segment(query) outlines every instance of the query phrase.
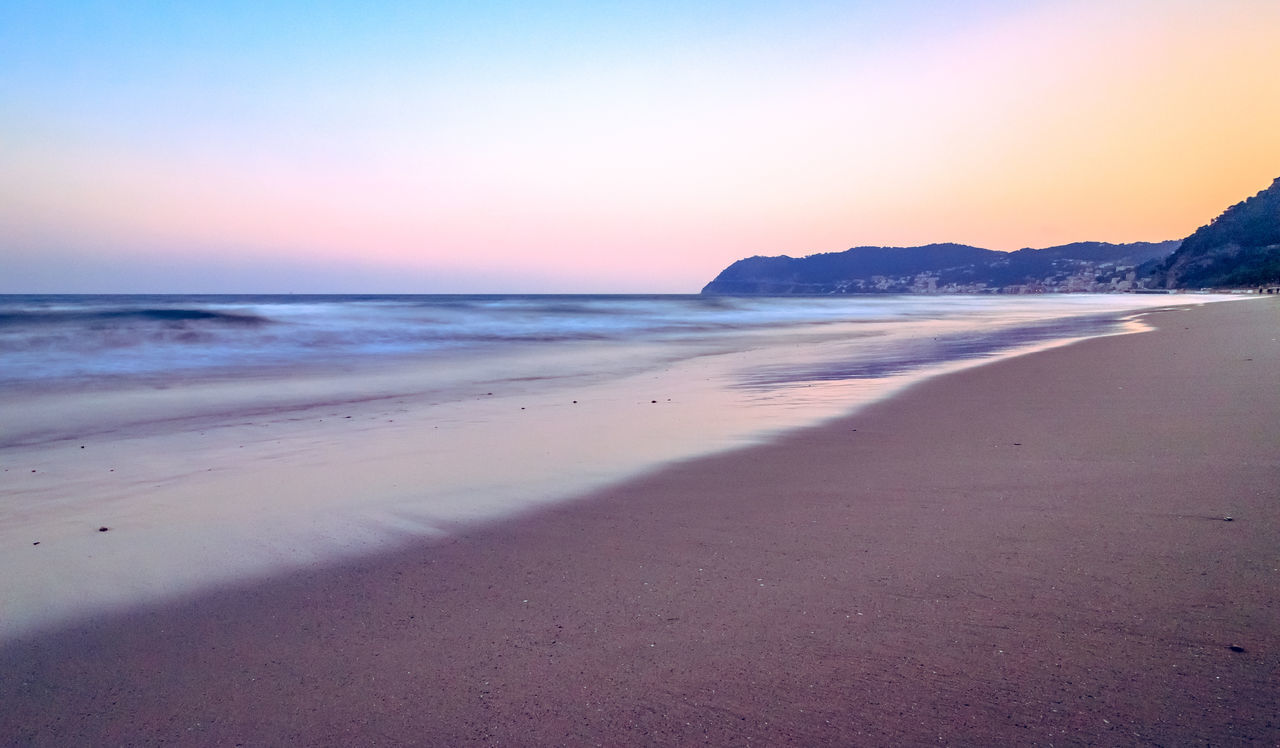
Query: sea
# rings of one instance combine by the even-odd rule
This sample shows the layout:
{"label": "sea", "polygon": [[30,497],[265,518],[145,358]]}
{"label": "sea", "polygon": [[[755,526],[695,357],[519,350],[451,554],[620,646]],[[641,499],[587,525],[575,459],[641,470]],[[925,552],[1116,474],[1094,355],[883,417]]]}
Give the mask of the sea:
{"label": "sea", "polygon": [[684,295],[0,295],[0,561],[9,571],[0,582],[0,639],[231,583],[449,536],[467,527],[571,500],[677,461],[752,444],[853,412],[932,376],[1090,337],[1140,332],[1143,310],[1216,301],[1221,296],[1081,295],[742,297]]}
{"label": "sea", "polygon": [[[156,385],[197,379],[251,377],[290,370],[377,365],[396,360],[436,360],[592,345],[604,364],[616,348],[651,343],[654,357],[640,366],[745,347],[794,346],[794,341],[839,342],[840,352],[805,352],[806,366],[768,370],[742,369],[734,385],[755,387],[843,377],[876,378],[934,366],[958,359],[983,358],[1029,344],[1115,332],[1121,316],[1133,310],[1213,297],[1082,295],[1048,296],[908,296],[764,297],[600,295],[341,295],[0,295],[0,388],[68,388],[136,384]],[[575,357],[575,368],[558,376],[592,376]]]}

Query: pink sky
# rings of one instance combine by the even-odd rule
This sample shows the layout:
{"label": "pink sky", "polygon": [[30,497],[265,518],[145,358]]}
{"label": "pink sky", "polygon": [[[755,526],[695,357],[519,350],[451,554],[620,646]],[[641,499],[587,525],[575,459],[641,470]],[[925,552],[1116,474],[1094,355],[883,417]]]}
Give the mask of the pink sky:
{"label": "pink sky", "polygon": [[46,9],[0,20],[0,64],[0,226],[0,292],[186,291],[441,292],[695,292],[730,261],[754,254],[806,254],[866,244],[905,245],[952,241],[1005,250],[1083,240],[1129,241],[1180,238],[1280,175],[1280,3],[1121,0],[1116,2],[958,3],[943,13],[927,3],[701,7],[577,15],[494,3],[417,16],[366,19],[355,5],[316,19],[300,5],[271,4],[271,13],[234,4],[218,19],[182,17],[88,18]]}

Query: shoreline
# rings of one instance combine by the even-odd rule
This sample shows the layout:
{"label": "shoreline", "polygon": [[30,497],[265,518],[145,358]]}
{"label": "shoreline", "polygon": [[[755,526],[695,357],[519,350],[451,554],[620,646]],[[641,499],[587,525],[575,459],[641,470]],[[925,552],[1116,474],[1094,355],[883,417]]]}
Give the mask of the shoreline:
{"label": "shoreline", "polygon": [[[855,411],[931,377],[1087,337],[1133,329],[1134,308],[1108,309],[1114,300],[1073,299],[1018,305],[1001,313],[920,321],[912,327],[885,321],[902,316],[882,303],[872,320],[811,328],[756,329],[752,335],[719,337],[690,349],[649,340],[490,351],[480,358],[376,360],[338,372],[299,371],[293,378],[175,379],[159,389],[142,381],[75,392],[7,393],[0,399],[0,461],[8,491],[0,523],[0,564],[12,571],[0,584],[7,611],[0,619],[0,641],[223,585],[273,578],[294,569],[336,563],[447,535],[459,527],[513,517],[691,459],[760,443]],[[1088,309],[1093,313],[1054,317],[1045,312]]]}
{"label": "shoreline", "polygon": [[759,445],[683,462],[584,498],[422,546],[102,619],[0,647],[3,742],[388,742],[889,742],[1268,742],[1280,738],[1280,616],[1272,603],[1280,589],[1280,513],[1274,452],[1280,441],[1276,302],[1259,300],[1145,314],[1156,332],[1102,337],[934,377],[850,416]]}

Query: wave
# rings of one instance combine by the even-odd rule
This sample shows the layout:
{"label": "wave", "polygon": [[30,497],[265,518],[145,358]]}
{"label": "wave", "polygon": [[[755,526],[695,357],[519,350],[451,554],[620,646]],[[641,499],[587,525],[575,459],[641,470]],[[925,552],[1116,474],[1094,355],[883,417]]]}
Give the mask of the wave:
{"label": "wave", "polygon": [[[758,386],[802,376],[813,379],[880,376],[934,362],[977,355],[1018,342],[1019,334],[1039,339],[1073,334],[1080,329],[1079,316],[1137,304],[1137,299],[1057,299],[901,297],[783,298],[746,297],[565,295],[369,296],[318,296],[0,296],[0,384],[74,383],[103,377],[161,380],[168,376],[241,376],[271,368],[357,366],[393,357],[457,355],[563,344],[638,344],[668,346],[678,356],[743,347],[788,345],[820,338],[851,346],[843,361],[806,361],[807,371],[797,373],[798,360],[778,371],[755,371],[747,378]],[[1003,331],[995,338],[982,335],[933,340],[932,323],[941,319],[979,333],[997,327]],[[1061,330],[1045,320],[1076,317]]]}
{"label": "wave", "polygon": [[1104,335],[1118,330],[1122,321],[1110,316],[1086,316],[1062,320],[1048,320],[984,331],[974,330],[958,333],[879,341],[857,341],[859,346],[842,357],[801,363],[757,367],[742,374],[737,386],[747,388],[768,388],[795,382],[880,379],[947,362],[980,358],[1011,349],[1058,339]]}
{"label": "wave", "polygon": [[138,308],[131,309],[76,310],[72,309],[35,310],[0,312],[0,326],[9,327],[32,326],[71,325],[91,324],[95,322],[115,323],[132,321],[177,323],[196,321],[247,326],[268,325],[273,321],[263,316],[239,312],[227,312],[196,308]]}

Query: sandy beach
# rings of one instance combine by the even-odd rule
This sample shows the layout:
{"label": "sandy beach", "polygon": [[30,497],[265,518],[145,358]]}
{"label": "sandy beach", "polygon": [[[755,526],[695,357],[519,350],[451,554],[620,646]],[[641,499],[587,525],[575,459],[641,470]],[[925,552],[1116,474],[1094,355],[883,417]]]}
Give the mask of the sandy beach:
{"label": "sandy beach", "polygon": [[1147,313],[1155,332],[1094,339],[934,378],[850,417],[757,446],[681,463],[571,502],[389,554],[222,590],[7,643],[0,654],[0,743],[24,745],[696,744],[1276,744],[1280,731],[1280,303],[1270,299]]}

